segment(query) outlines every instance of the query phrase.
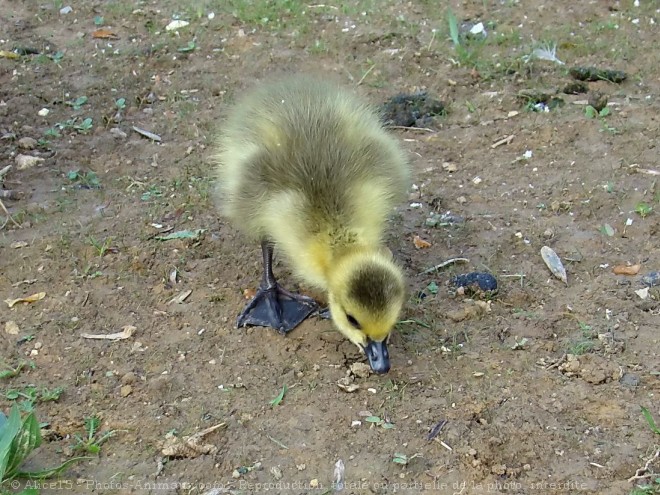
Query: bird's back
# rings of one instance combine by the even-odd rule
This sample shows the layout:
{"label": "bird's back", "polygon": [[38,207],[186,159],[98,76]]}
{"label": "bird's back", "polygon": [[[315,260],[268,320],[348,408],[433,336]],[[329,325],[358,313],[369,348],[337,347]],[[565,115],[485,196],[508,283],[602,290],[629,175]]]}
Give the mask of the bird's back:
{"label": "bird's back", "polygon": [[307,243],[310,237],[328,234],[332,239],[328,242],[349,243],[362,236],[364,242],[378,242],[386,217],[407,188],[408,172],[406,160],[393,139],[383,130],[378,116],[371,107],[356,97],[332,84],[313,78],[296,76],[259,88],[238,102],[230,115],[219,143],[218,164],[218,187],[225,212],[239,228],[256,238],[270,238],[279,243]]}

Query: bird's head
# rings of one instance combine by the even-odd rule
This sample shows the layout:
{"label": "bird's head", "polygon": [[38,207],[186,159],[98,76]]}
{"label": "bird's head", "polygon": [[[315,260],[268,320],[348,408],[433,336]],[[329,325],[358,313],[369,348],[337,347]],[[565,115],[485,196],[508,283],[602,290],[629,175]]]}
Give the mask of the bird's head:
{"label": "bird's head", "polygon": [[329,305],[332,318],[339,330],[351,341],[363,350],[368,357],[371,368],[377,373],[386,373],[390,368],[387,340],[399,317],[400,312],[404,303],[405,291],[403,275],[400,269],[393,261],[390,252],[369,250],[349,253],[341,257],[333,267],[329,279]]}

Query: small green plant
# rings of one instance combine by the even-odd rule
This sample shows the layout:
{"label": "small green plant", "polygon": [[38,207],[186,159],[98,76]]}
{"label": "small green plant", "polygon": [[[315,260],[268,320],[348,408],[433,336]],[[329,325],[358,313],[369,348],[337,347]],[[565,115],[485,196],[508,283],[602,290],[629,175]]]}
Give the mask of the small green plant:
{"label": "small green plant", "polygon": [[99,257],[104,257],[107,253],[111,251],[112,238],[110,237],[107,238],[102,242],[91,235],[88,240],[91,245],[96,251]]}
{"label": "small green plant", "polygon": [[94,17],[94,22],[95,26],[102,26],[104,23],[104,17],[98,15]]}
{"label": "small green plant", "polygon": [[78,124],[74,124],[73,127],[76,131],[82,134],[86,134],[87,133],[92,129],[93,125],[93,123],[92,118],[88,117]]}
{"label": "small green plant", "polygon": [[15,368],[7,365],[4,369],[0,370],[0,379],[8,378],[12,378],[18,375],[25,367],[29,367],[34,370],[35,366],[35,363],[31,361],[25,361],[21,360]]}
{"label": "small green plant", "polygon": [[160,187],[155,185],[151,185],[141,196],[141,200],[144,201],[150,201],[148,200],[158,197],[162,197],[163,193]]}
{"label": "small green plant", "polygon": [[408,456],[404,454],[399,453],[395,453],[393,457],[392,462],[402,465],[408,465],[413,459],[417,457],[421,457],[421,454],[417,453],[411,456]]}
{"label": "small green plant", "polygon": [[374,424],[375,426],[379,426],[385,429],[391,429],[395,428],[395,425],[384,420],[377,416],[370,416],[365,418],[366,422]]}
{"label": "small green plant", "polygon": [[607,223],[601,226],[599,230],[601,233],[610,237],[614,236],[615,232],[614,228],[611,225]]}
{"label": "small green plant", "polygon": [[116,109],[122,110],[126,108],[126,99],[124,98],[119,98],[115,100],[115,106],[118,108]]}
{"label": "small green plant", "polygon": [[92,454],[98,454],[100,451],[101,445],[116,434],[116,430],[112,430],[102,433],[99,430],[101,419],[97,416],[92,416],[85,418],[85,432],[87,434],[83,437],[74,433],[74,437],[77,443],[73,447],[74,451],[80,451]]}
{"label": "small green plant", "polygon": [[40,390],[34,386],[28,386],[21,389],[10,389],[6,391],[5,396],[7,400],[15,401],[20,409],[25,412],[32,412],[38,402],[42,402],[55,401],[59,399],[64,390],[62,387],[57,387],[53,389],[44,388]]}
{"label": "small green plant", "polygon": [[581,355],[586,353],[590,351],[594,346],[592,340],[593,336],[592,327],[584,322],[578,321],[578,325],[580,329],[582,334],[580,339],[569,347],[568,352],[570,354],[577,355]]}
{"label": "small green plant", "polygon": [[68,466],[83,459],[79,457],[71,459],[55,468],[38,471],[22,471],[20,467],[29,455],[41,445],[42,440],[39,424],[34,413],[30,412],[21,420],[19,408],[14,404],[8,418],[0,411],[0,484],[17,478],[38,479],[43,480],[59,475],[68,468]]}
{"label": "small green plant", "polygon": [[585,115],[587,118],[594,119],[598,117],[603,118],[610,114],[610,109],[607,107],[605,107],[599,111],[591,105],[587,105],[585,108]]}
{"label": "small green plant", "polygon": [[635,208],[635,212],[642,218],[644,218],[650,214],[653,210],[652,206],[642,202],[643,203],[638,203]]}
{"label": "small green plant", "polygon": [[67,177],[69,180],[77,185],[82,186],[89,189],[94,188],[100,188],[100,181],[98,177],[95,172],[91,171],[86,172],[82,172],[79,170],[72,170],[67,173]]}
{"label": "small green plant", "polygon": [[82,96],[75,99],[76,100],[67,101],[66,104],[72,107],[76,111],[80,109],[88,100],[87,96]]}

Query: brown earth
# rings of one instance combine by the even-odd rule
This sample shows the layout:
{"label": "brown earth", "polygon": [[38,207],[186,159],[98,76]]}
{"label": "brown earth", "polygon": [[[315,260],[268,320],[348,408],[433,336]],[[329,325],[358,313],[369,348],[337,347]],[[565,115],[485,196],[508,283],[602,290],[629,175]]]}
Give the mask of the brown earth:
{"label": "brown earth", "polygon": [[[0,409],[9,412],[8,390],[64,388],[59,400],[34,403],[46,441],[28,461],[31,468],[50,467],[69,458],[87,416],[100,415],[102,432],[117,430],[91,459],[72,465],[58,486],[77,493],[202,493],[215,486],[222,493],[331,493],[335,463],[344,461],[344,493],[560,493],[623,494],[651,482],[660,465],[651,461],[646,479],[627,481],[657,451],[659,442],[640,412],[643,405],[660,418],[659,289],[640,298],[641,276],[660,269],[660,193],[657,186],[658,159],[660,64],[657,2],[487,1],[451,2],[458,22],[485,22],[486,40],[462,38],[460,50],[452,47],[445,9],[435,2],[367,1],[315,5],[284,0],[250,6],[250,2],[105,2],[80,0],[67,15],[59,12],[66,2],[0,0],[0,49],[33,48],[41,53],[0,59],[0,169],[12,164],[3,187],[23,194],[20,199],[2,199],[13,220],[0,213],[0,300],[46,292],[43,300],[0,309],[0,356],[4,370],[29,360],[35,365],[1,381]],[[394,367],[387,376],[355,377],[359,390],[348,394],[336,384],[362,356],[325,321],[309,319],[285,339],[269,329],[233,329],[234,319],[260,275],[258,246],[249,245],[217,214],[209,194],[212,182],[209,149],[226,107],[243,89],[276,73],[311,70],[328,74],[379,104],[395,94],[425,90],[447,104],[448,112],[422,129],[394,129],[413,160],[415,189],[392,222],[388,244],[407,271],[411,297],[390,347]],[[609,97],[609,115],[590,119],[585,114],[586,95],[555,94],[566,103],[548,112],[534,112],[516,95],[524,89],[554,94],[571,81],[568,66],[595,66],[626,71],[629,77],[620,84],[597,80],[587,86]],[[481,305],[448,293],[446,283],[454,274],[487,270],[499,279],[500,290],[490,303]],[[167,436],[184,437],[222,422],[225,426],[202,439],[218,452],[169,459],[161,453]],[[557,251],[568,271],[568,285],[553,277],[539,255],[544,244]],[[540,39],[558,43],[557,55],[566,65],[535,59],[522,62]],[[458,225],[427,227],[429,214],[450,211],[466,220]],[[80,337],[118,332],[128,324],[137,328],[129,339],[113,342]],[[197,239],[157,240],[158,233],[205,229]],[[641,264],[637,276],[614,275],[614,265]],[[426,269],[455,256],[471,260],[421,275]],[[40,156],[44,161],[21,171],[16,155]],[[191,24],[174,32],[164,29],[177,15]],[[286,285],[303,291],[280,264],[277,269]],[[119,39],[93,38],[101,24]],[[159,134],[161,143],[139,135],[133,126]],[[268,404],[286,384],[288,390],[279,406]],[[432,441],[426,436],[441,420],[447,422]],[[395,427],[365,421],[366,411]],[[414,236],[432,243],[430,248],[416,249]],[[407,465],[392,461],[398,453],[407,455]],[[184,302],[169,301],[190,290]]]}

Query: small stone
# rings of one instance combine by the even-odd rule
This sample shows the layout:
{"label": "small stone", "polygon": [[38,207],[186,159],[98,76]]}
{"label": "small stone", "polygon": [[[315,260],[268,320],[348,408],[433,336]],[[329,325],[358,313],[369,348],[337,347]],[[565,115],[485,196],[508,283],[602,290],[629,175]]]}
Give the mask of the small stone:
{"label": "small stone", "polygon": [[62,15],[66,15],[72,12],[73,10],[71,6],[65,6],[60,9],[59,12]]}
{"label": "small stone", "polygon": [[235,479],[237,479],[241,477],[241,475],[239,471],[235,469],[232,473],[232,477]]}
{"label": "small stone", "polygon": [[131,372],[128,372],[121,377],[121,383],[124,385],[128,385],[133,383],[136,381],[136,377],[135,373]]}
{"label": "small stone", "polygon": [[302,471],[306,469],[306,464],[302,463],[304,464],[297,464],[296,466],[299,471]]}
{"label": "small stone", "polygon": [[455,200],[461,205],[462,205],[468,202],[465,196],[460,196]]}
{"label": "small stone", "polygon": [[18,326],[16,322],[14,321],[7,321],[5,325],[5,332],[10,335],[17,335],[20,331]]}
{"label": "small stone", "polygon": [[22,170],[31,168],[40,163],[44,161],[44,158],[36,157],[28,155],[19,154],[14,158],[17,164],[18,170]]}
{"label": "small stone", "polygon": [[40,342],[36,342],[34,346],[35,347],[33,348],[38,350],[42,348],[43,346],[44,345]]}
{"label": "small stone", "polygon": [[43,108],[39,110],[38,113],[39,116],[44,117],[48,115],[50,111],[50,110],[46,108]]}
{"label": "small stone", "polygon": [[554,237],[554,232],[553,230],[549,228],[544,231],[543,236],[544,238],[549,239],[553,237]]}
{"label": "small stone", "polygon": [[124,398],[129,396],[132,392],[132,390],[133,390],[131,385],[125,385],[121,387],[120,392],[120,396]]}
{"label": "small stone", "polygon": [[372,372],[371,368],[368,364],[360,362],[356,362],[350,365],[350,370],[352,374],[359,378],[366,378],[370,376]]}
{"label": "small stone", "polygon": [[39,355],[39,351],[37,349],[33,349],[32,351],[31,349],[30,356],[33,357],[37,356]]}
{"label": "small stone", "polygon": [[317,479],[314,479],[310,480],[310,487],[314,489],[318,488],[319,484],[319,480]]}
{"label": "small stone", "polygon": [[598,113],[602,110],[607,106],[608,102],[608,96],[594,90],[589,96],[588,100],[588,104],[594,108]]}
{"label": "small stone", "polygon": [[444,162],[442,165],[443,170],[444,170],[449,173],[452,173],[457,171],[458,169],[457,165],[454,163],[448,162]]}
{"label": "small stone", "polygon": [[639,377],[637,375],[629,373],[626,373],[621,377],[620,382],[621,384],[627,386],[632,387],[636,387],[639,385],[640,381]]}
{"label": "small stone", "polygon": [[24,137],[20,139],[19,139],[17,143],[20,149],[31,150],[35,148],[38,144],[37,140],[34,139],[30,137]]}

